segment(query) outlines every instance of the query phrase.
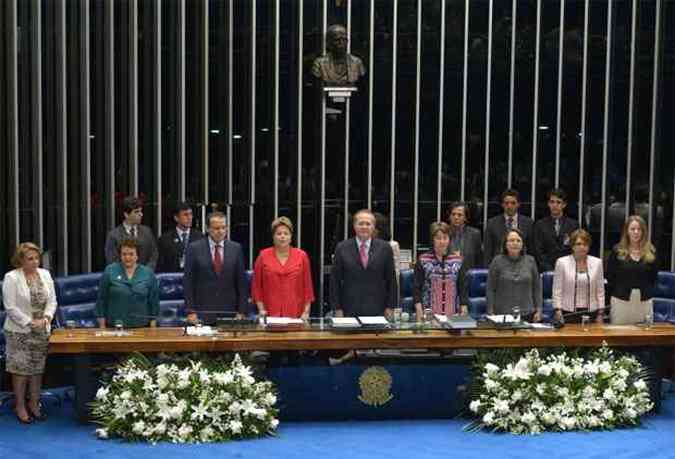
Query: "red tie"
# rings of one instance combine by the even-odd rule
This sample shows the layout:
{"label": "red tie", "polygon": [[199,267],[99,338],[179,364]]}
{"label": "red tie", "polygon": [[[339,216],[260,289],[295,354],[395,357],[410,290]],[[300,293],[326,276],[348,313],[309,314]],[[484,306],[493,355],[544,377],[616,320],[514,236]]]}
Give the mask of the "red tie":
{"label": "red tie", "polygon": [[367,268],[368,262],[368,254],[367,249],[366,242],[362,242],[360,246],[360,257],[363,268]]}
{"label": "red tie", "polygon": [[216,274],[220,275],[221,272],[223,267],[223,262],[222,257],[220,251],[221,247],[220,244],[216,244],[215,247],[214,252],[213,263],[213,267]]}

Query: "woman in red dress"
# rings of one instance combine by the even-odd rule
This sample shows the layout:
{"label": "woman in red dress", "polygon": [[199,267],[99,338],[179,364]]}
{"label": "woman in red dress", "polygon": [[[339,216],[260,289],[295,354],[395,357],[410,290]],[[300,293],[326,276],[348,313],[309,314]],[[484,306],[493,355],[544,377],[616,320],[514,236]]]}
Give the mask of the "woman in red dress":
{"label": "woman in red dress", "polygon": [[273,246],[262,250],[255,263],[252,291],[252,297],[257,306],[259,315],[268,315],[274,317],[309,318],[311,303],[315,300],[309,258],[303,250],[291,246],[293,231],[293,225],[290,219],[286,217],[279,217],[272,222],[271,227]]}

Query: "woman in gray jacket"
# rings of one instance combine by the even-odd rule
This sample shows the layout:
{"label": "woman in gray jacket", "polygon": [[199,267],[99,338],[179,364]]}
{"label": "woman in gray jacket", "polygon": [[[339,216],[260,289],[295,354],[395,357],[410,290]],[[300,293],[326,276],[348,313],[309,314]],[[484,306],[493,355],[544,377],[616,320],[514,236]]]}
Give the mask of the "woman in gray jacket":
{"label": "woman in gray jacket", "polygon": [[487,308],[488,314],[511,314],[514,308],[518,307],[524,320],[536,322],[541,321],[542,313],[542,292],[541,281],[535,259],[531,256],[524,253],[523,244],[524,239],[522,233],[515,228],[506,233],[503,240],[501,253],[494,258],[490,264],[487,282]]}

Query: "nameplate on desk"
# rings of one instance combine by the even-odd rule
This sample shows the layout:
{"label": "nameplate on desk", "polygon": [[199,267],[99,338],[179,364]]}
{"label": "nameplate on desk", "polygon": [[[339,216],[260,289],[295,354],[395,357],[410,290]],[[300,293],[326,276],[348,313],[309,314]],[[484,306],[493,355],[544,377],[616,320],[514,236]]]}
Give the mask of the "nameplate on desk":
{"label": "nameplate on desk", "polygon": [[359,316],[358,319],[360,323],[364,326],[373,327],[382,327],[390,325],[388,321],[384,316]]}
{"label": "nameplate on desk", "polygon": [[304,321],[300,318],[280,317],[271,317],[267,316],[265,320],[265,324],[272,327],[277,326],[299,325],[303,325]]}
{"label": "nameplate on desk", "polygon": [[476,320],[469,316],[463,316],[455,315],[446,320],[447,326],[452,329],[473,329],[477,328],[477,324]]}
{"label": "nameplate on desk", "polygon": [[132,332],[128,331],[119,331],[105,330],[103,331],[99,331],[95,333],[96,338],[97,337],[121,337],[132,336],[133,334]]}
{"label": "nameplate on desk", "polygon": [[188,326],[186,329],[186,334],[189,336],[210,336],[215,334],[217,332],[210,326],[203,326],[199,327],[193,326]]}
{"label": "nameplate on desk", "polygon": [[488,321],[499,324],[504,323],[515,323],[516,321],[514,316],[510,314],[507,314],[503,315],[487,315],[486,318]]}
{"label": "nameplate on desk", "polygon": [[331,320],[332,328],[357,328],[361,327],[361,323],[357,319],[353,317],[333,317]]}

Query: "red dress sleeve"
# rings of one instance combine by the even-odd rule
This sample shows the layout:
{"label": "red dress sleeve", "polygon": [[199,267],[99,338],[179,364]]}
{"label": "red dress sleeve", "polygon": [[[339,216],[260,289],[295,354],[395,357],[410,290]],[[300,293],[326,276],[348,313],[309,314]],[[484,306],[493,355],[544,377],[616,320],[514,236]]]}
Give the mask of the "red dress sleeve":
{"label": "red dress sleeve", "polygon": [[311,272],[311,265],[308,257],[305,251],[301,251],[303,267],[302,265],[303,287],[303,294],[304,304],[311,302],[315,300],[312,277]]}

